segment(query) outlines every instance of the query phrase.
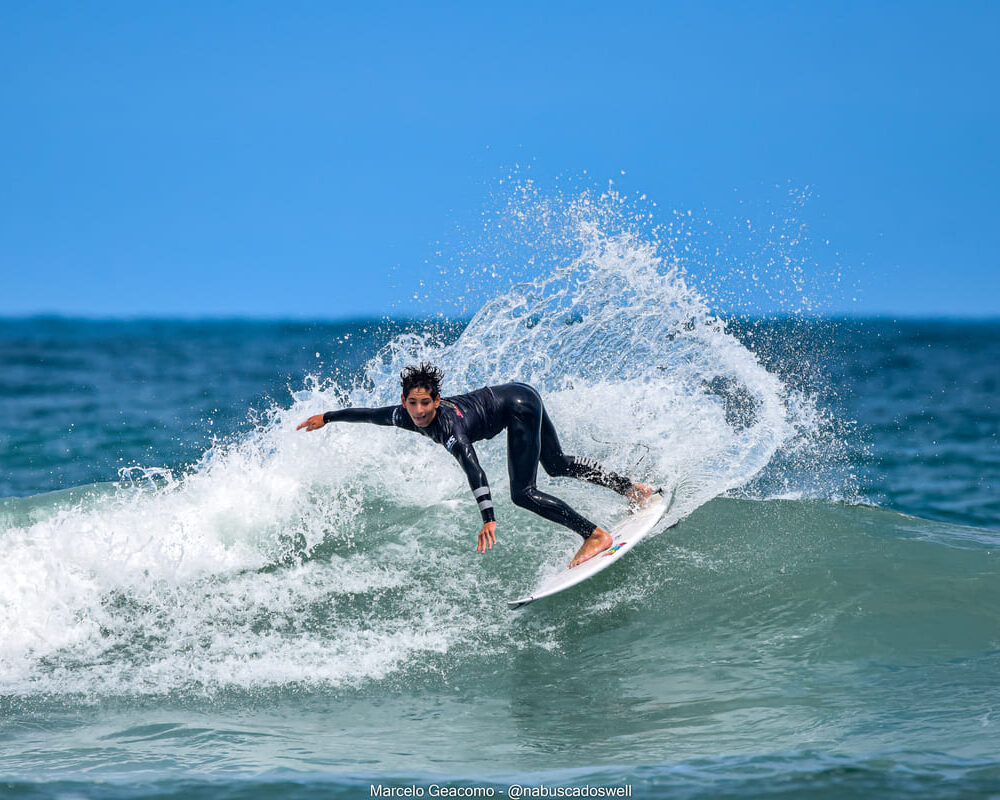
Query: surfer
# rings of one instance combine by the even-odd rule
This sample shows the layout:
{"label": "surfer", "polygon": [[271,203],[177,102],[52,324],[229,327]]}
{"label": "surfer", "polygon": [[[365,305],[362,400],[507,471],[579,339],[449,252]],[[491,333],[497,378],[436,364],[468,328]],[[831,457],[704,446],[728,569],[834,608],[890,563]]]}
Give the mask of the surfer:
{"label": "surfer", "polygon": [[610,488],[640,506],[654,493],[651,486],[634,483],[627,478],[605,470],[593,460],[566,456],[561,449],[555,429],[536,390],[526,383],[507,383],[448,398],[439,396],[443,373],[435,366],[423,362],[417,367],[407,367],[401,374],[402,391],[401,404],[380,408],[349,408],[312,416],[295,429],[312,431],[332,422],[364,422],[385,426],[393,426],[420,433],[445,447],[462,466],[482,516],[483,526],[478,536],[477,552],[484,553],[496,543],[496,523],[489,484],[472,446],[472,442],[492,438],[506,428],[508,441],[508,467],[511,497],[515,504],[574,531],[585,540],[569,566],[576,566],[610,547],[613,541],[610,533],[581,516],[562,501],[537,489],[536,479],[539,462],[551,477],[570,476]]}

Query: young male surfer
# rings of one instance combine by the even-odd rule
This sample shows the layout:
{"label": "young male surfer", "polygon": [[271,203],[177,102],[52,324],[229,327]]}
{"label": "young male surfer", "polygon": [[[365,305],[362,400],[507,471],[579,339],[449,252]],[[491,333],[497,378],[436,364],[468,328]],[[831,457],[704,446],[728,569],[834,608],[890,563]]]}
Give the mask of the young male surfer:
{"label": "young male surfer", "polygon": [[295,429],[315,430],[331,422],[364,422],[385,426],[394,426],[423,434],[444,447],[455,457],[465,472],[483,518],[483,526],[478,536],[477,552],[484,553],[496,543],[496,523],[489,485],[472,446],[472,442],[492,438],[506,428],[508,439],[508,467],[511,497],[515,504],[571,529],[585,539],[571,563],[572,568],[612,546],[610,533],[581,516],[562,501],[537,489],[536,480],[538,463],[551,476],[570,476],[610,488],[637,504],[645,502],[654,492],[649,485],[632,483],[628,478],[606,471],[592,460],[566,456],[562,451],[553,425],[536,390],[523,382],[503,384],[444,399],[439,392],[443,374],[436,366],[423,362],[417,367],[407,367],[401,374],[402,391],[401,404],[377,409],[361,408],[344,409],[310,417]]}

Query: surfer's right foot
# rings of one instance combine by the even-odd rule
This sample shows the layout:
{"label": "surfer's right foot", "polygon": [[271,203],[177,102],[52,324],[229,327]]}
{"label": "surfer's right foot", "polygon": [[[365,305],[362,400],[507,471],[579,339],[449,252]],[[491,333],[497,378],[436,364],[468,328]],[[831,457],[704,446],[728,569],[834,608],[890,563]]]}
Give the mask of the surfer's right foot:
{"label": "surfer's right foot", "polygon": [[586,540],[571,562],[569,566],[574,567],[592,558],[610,547],[613,541],[613,539],[610,533],[598,527],[594,531]]}

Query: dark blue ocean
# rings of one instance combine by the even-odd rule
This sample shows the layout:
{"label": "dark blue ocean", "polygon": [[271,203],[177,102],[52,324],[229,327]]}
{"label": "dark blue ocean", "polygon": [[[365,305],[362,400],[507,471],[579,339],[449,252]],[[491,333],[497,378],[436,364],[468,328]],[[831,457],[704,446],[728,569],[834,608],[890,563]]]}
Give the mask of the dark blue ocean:
{"label": "dark blue ocean", "polygon": [[[630,232],[610,233],[574,218],[579,235],[573,257],[541,265],[531,278],[486,290],[464,317],[328,322],[4,319],[0,330],[0,797],[21,798],[307,798],[411,796],[785,798],[1000,796],[1000,408],[1000,321],[841,319],[802,313],[738,316],[713,310],[694,275]],[[653,536],[612,568],[564,593],[512,612],[506,604],[568,561],[577,537],[509,502],[504,436],[475,445],[496,497],[499,544],[484,556],[475,553],[479,516],[460,467],[439,447],[399,429],[338,423],[310,433],[295,429],[306,417],[329,409],[397,403],[401,368],[428,359],[445,370],[445,395],[515,379],[538,386],[565,450],[670,491],[675,501]],[[629,512],[622,499],[604,488],[542,474],[539,483],[606,527]]]}

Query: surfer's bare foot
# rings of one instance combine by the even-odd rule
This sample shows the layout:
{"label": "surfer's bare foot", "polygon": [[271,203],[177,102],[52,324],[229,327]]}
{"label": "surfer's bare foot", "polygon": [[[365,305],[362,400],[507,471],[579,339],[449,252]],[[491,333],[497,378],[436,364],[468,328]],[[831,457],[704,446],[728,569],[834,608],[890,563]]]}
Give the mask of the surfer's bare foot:
{"label": "surfer's bare foot", "polygon": [[640,508],[647,503],[654,493],[653,487],[646,484],[633,484],[631,488],[627,491],[625,496],[629,500],[630,504],[636,508]]}
{"label": "surfer's bare foot", "polygon": [[570,563],[570,567],[574,567],[592,558],[601,552],[609,548],[613,541],[610,533],[598,527],[594,531],[586,540],[576,555]]}

